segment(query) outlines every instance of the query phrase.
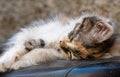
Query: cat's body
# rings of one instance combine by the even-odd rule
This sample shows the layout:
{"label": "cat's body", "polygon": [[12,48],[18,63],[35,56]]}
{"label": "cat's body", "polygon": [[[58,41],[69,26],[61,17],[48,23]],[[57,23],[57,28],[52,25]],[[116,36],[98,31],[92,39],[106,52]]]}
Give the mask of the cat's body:
{"label": "cat's body", "polygon": [[[28,66],[30,65],[34,65],[40,62],[45,62],[46,60],[45,58],[47,58],[47,60],[52,60],[52,59],[61,58],[65,59],[65,54],[63,53],[57,52],[59,51],[55,52],[59,47],[59,41],[65,38],[67,38],[67,34],[74,28],[74,25],[78,22],[72,20],[70,24],[65,23],[65,24],[60,21],[60,20],[56,18],[52,20],[53,19],[44,24],[40,24],[43,22],[39,21],[36,23],[34,23],[29,27],[21,29],[21,31],[17,33],[11,38],[10,38],[8,43],[6,44],[10,46],[10,47],[6,49],[5,50],[4,54],[0,57],[0,71],[4,71],[8,70],[5,68],[11,68],[11,65],[15,64],[15,59],[19,59],[28,54],[25,54],[29,52],[25,49],[25,42],[33,39],[36,40],[43,39],[45,42],[45,47],[47,48],[41,48],[37,48],[35,51],[34,49],[32,54],[32,51],[30,51],[28,56],[31,61],[29,63],[28,61]],[[34,58],[35,58],[40,61],[36,62],[35,62]],[[27,66],[26,63],[21,63],[25,66]],[[55,49],[55,46],[58,47],[58,48]],[[41,52],[41,54],[36,56],[36,54],[40,54]],[[17,67],[15,66],[16,68],[14,69],[17,69]],[[42,58],[41,55],[43,55]],[[39,51],[39,49],[40,49],[40,52]],[[35,56],[32,56],[33,55]],[[43,54],[42,53],[43,52]]]}
{"label": "cat's body", "polygon": [[[43,62],[49,61],[57,59],[69,59],[69,56],[66,55],[70,55],[61,47],[60,41],[69,40],[70,40],[70,38],[69,36],[72,31],[73,34],[71,35],[76,35],[74,34],[73,30],[74,30],[77,23],[82,23],[86,17],[92,17],[95,15],[85,15],[80,17],[79,17],[75,19],[72,19],[66,22],[61,21],[60,18],[55,19],[45,23],[44,24],[39,21],[32,24],[31,25],[30,27],[24,28],[22,29],[11,38],[10,37],[9,41],[5,44],[9,47],[5,49],[5,51],[0,58],[0,72],[4,72],[8,70],[9,69],[18,69],[21,67],[25,67],[38,64],[38,63]],[[101,43],[101,38],[102,40],[102,41],[107,40],[113,35],[113,31],[110,31],[103,39],[101,37],[99,42]],[[79,43],[80,42],[81,42],[79,45],[87,46],[87,44],[90,46],[91,46],[91,42],[87,43],[84,43],[85,41],[84,39],[82,43],[80,39]],[[74,55],[72,55],[72,59],[79,59]],[[101,17],[102,21],[109,22],[109,21]],[[112,30],[110,26],[109,28],[111,30]],[[94,48],[92,51],[95,50]],[[87,42],[88,40],[88,39],[86,40]],[[73,43],[77,44],[75,42]],[[99,47],[98,51],[100,49]],[[75,41],[74,39],[72,40]],[[85,55],[87,54],[82,54]],[[93,19],[92,21],[94,21]],[[75,37],[77,36],[73,36]],[[78,40],[76,41],[78,42]],[[91,56],[91,53],[90,54]],[[88,54],[87,55],[88,57]]]}

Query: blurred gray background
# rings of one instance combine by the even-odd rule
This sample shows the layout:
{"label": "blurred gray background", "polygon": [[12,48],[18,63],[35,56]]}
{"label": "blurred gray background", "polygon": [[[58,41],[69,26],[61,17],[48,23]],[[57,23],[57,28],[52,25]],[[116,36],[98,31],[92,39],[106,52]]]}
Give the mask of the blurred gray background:
{"label": "blurred gray background", "polygon": [[[67,16],[76,16],[80,15],[83,11],[95,12],[103,16],[112,18],[117,24],[119,27],[120,25],[120,0],[0,0],[0,42],[7,38],[11,35],[17,31],[22,27],[23,27],[31,22],[31,21],[39,19],[44,19],[48,17],[49,16],[53,15],[57,13],[61,13]],[[119,30],[120,28],[118,28],[118,32]]]}

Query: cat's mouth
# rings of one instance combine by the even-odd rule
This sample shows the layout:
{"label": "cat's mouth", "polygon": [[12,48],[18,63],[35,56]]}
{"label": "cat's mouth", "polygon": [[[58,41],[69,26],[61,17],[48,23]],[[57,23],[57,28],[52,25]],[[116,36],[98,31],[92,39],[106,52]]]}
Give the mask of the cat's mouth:
{"label": "cat's mouth", "polygon": [[75,59],[77,60],[82,59],[87,59],[87,58],[89,54],[89,52],[87,52],[85,48],[80,44],[76,44],[72,43],[71,42],[67,40],[64,40],[60,42],[60,45],[63,50],[65,53],[67,58],[71,60],[72,58],[72,60]]}
{"label": "cat's mouth", "polygon": [[[77,44],[71,43],[71,42],[67,40],[62,40],[64,41],[60,41],[60,45],[64,52],[65,52],[66,56],[67,59],[72,60],[82,60],[91,59],[95,59],[99,58],[104,55],[104,52],[96,52],[95,54],[94,50],[89,49],[91,50],[88,49],[87,51],[86,47],[85,47],[81,44]],[[96,50],[97,50],[97,49],[96,48]]]}

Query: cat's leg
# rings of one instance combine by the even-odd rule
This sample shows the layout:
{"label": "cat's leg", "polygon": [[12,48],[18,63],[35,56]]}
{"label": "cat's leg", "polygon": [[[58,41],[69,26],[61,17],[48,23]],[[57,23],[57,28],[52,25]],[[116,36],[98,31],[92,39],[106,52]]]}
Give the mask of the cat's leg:
{"label": "cat's leg", "polygon": [[25,55],[19,60],[14,63],[11,67],[11,69],[15,70],[21,68],[22,67],[26,67],[38,64],[39,63],[45,62],[57,59],[59,58],[60,59],[65,59],[65,54],[62,52],[58,51],[54,49],[49,49],[37,48],[33,50]]}
{"label": "cat's leg", "polygon": [[[9,50],[4,53],[3,54],[0,58],[0,72],[4,72],[8,70],[13,63],[20,57],[25,54],[26,51],[25,50],[21,48],[20,50],[18,46],[18,49],[17,47],[13,47],[9,49]],[[22,53],[21,54],[21,52],[22,52]]]}
{"label": "cat's leg", "polygon": [[32,39],[31,40],[25,41],[24,40],[22,41],[23,43],[22,45],[21,43],[14,46],[8,49],[7,50],[4,54],[3,52],[3,54],[0,58],[0,72],[4,72],[8,70],[11,66],[11,65],[17,61],[18,59],[19,61],[19,57],[20,58],[24,55],[32,50],[32,49],[42,47],[44,46],[44,41],[41,39],[34,39],[36,40]]}
{"label": "cat's leg", "polygon": [[36,48],[41,48],[45,46],[45,41],[41,39],[33,39],[26,41],[24,45],[25,45],[25,49],[28,51],[30,51]]}

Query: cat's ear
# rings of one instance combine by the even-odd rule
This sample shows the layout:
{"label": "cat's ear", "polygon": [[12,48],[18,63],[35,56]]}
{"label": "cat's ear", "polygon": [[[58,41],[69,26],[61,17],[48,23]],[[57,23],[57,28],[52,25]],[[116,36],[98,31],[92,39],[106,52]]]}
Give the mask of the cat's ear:
{"label": "cat's ear", "polygon": [[113,27],[109,24],[105,22],[99,21],[101,22],[98,22],[96,23],[92,32],[94,33],[92,33],[93,39],[97,42],[95,43],[100,43],[108,39],[112,36],[114,31],[113,32]]}

